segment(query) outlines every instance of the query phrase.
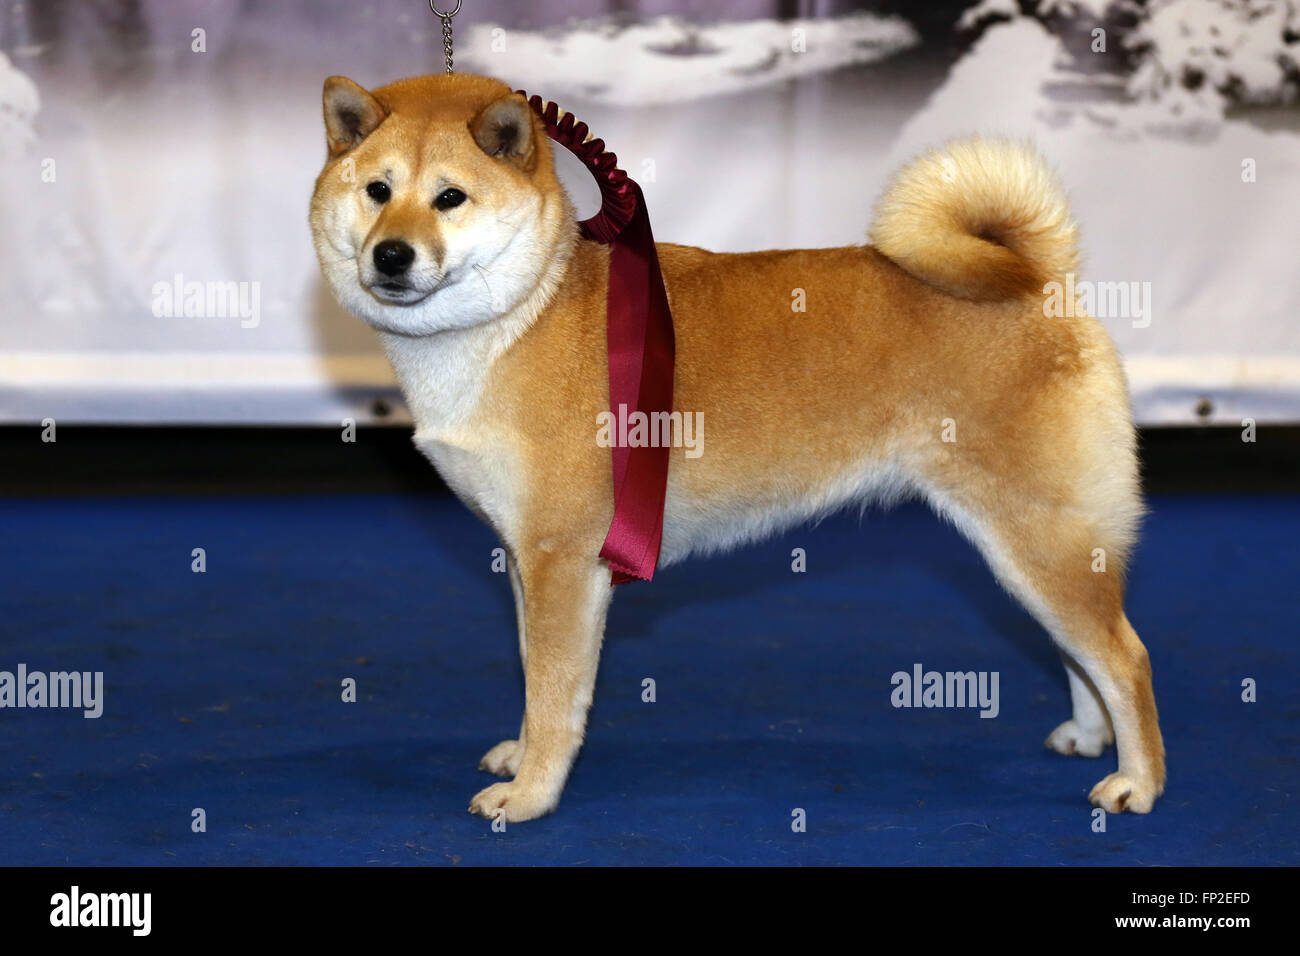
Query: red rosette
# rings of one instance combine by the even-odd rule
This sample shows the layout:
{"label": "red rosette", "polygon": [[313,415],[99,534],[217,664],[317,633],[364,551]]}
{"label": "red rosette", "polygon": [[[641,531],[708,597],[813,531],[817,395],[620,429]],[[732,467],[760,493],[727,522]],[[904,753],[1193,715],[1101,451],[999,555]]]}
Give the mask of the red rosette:
{"label": "red rosette", "polygon": [[632,220],[638,205],[637,188],[625,171],[618,167],[616,154],[605,149],[603,140],[591,137],[587,124],[577,120],[572,113],[561,113],[557,103],[544,101],[539,95],[528,96],[524,90],[517,90],[542,120],[549,137],[580,159],[596,181],[602,195],[602,207],[596,215],[578,223],[584,238],[607,244],[611,243]]}
{"label": "red rosette", "polygon": [[[606,150],[603,140],[591,137],[587,126],[553,104],[519,90],[544,124],[548,136],[579,158],[594,177],[602,194],[602,207],[596,215],[578,224],[583,237],[610,246],[607,300],[607,344],[610,413],[634,412],[648,415],[672,411],[675,343],[672,317],[653,236],[640,187],[617,164],[617,155]],[[628,446],[615,443],[612,448],[614,515],[600,555],[610,565],[613,584],[651,579],[656,568],[661,544],[670,449],[665,446]]]}

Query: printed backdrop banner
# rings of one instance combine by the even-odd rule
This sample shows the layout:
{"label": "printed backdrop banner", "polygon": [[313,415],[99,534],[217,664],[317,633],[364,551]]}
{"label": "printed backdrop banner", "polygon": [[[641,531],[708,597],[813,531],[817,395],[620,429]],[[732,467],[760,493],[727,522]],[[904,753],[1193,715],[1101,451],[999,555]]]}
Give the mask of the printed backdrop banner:
{"label": "printed backdrop banner", "polygon": [[[521,4],[467,0],[455,21],[457,66],[551,98],[589,124],[643,187],[657,238],[725,251],[860,244],[887,174],[919,151],[971,131],[1031,138],[1062,175],[1081,228],[1085,267],[1071,282],[1120,344],[1141,423],[1300,421],[1300,113],[1294,100],[1300,16],[1291,1],[1248,16],[1249,0],[1151,0],[1140,17],[1103,0],[1065,4],[965,3],[801,3],[806,16],[791,21],[786,3],[737,0],[700,19],[699,6],[668,0],[612,17],[597,0]],[[442,68],[441,28],[423,0],[289,0],[252,4],[223,0],[0,0],[0,421],[272,423],[409,420],[374,334],[335,305],[318,272],[307,224],[307,202],[325,153],[319,96],[325,76],[342,73],[367,86]],[[563,168],[581,217],[594,211],[597,193],[576,162]]]}

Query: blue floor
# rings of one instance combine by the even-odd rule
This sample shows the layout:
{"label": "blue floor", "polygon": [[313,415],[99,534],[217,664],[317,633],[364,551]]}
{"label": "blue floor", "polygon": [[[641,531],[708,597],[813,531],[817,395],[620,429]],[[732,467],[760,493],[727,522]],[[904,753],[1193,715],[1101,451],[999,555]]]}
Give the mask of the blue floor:
{"label": "blue floor", "polygon": [[[1094,833],[1086,795],[1115,759],[1063,758],[1044,749],[1043,737],[1069,713],[1063,670],[1041,629],[998,589],[970,546],[919,506],[834,519],[730,556],[688,563],[616,594],[586,743],[556,814],[497,833],[465,810],[471,795],[494,779],[475,769],[481,754],[517,731],[522,695],[508,580],[490,569],[494,538],[453,499],[399,496],[0,500],[0,670],[103,670],[107,689],[101,719],[55,710],[0,710],[0,864],[151,865],[186,864],[1300,864],[1300,637],[1296,576],[1300,497],[1155,497],[1132,575],[1128,615],[1150,648],[1171,778],[1151,816],[1110,816],[1106,833]],[[893,709],[890,676],[919,662],[927,669],[1000,672],[1000,715],[981,720],[973,710]],[[342,678],[358,680],[359,702],[340,702]],[[789,570],[793,547],[807,549],[807,573]],[[1258,681],[1258,703],[1239,700],[1244,677]],[[206,810],[207,833],[191,833],[191,809]],[[656,679],[657,703],[641,702],[642,678]],[[206,573],[190,572],[194,547],[206,548]],[[792,809],[806,810],[807,832],[791,832]]]}

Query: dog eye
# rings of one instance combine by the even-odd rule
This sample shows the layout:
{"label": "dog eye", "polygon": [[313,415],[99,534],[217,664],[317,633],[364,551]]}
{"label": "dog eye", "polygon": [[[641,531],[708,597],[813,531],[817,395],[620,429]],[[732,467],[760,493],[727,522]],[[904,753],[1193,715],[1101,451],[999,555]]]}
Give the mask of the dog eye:
{"label": "dog eye", "polygon": [[437,196],[434,203],[435,208],[442,210],[450,209],[460,205],[467,199],[466,195],[463,191],[453,188],[449,188]]}
{"label": "dog eye", "polygon": [[366,189],[367,194],[375,201],[381,204],[385,203],[391,198],[391,190],[387,183],[380,181],[376,181],[369,184]]}

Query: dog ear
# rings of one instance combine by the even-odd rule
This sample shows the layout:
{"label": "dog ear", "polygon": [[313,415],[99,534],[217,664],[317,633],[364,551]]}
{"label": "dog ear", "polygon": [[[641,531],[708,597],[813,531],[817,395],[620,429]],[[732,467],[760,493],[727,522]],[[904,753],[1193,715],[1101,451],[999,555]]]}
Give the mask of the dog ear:
{"label": "dog ear", "polygon": [[521,95],[512,93],[491,103],[479,112],[469,123],[469,129],[477,144],[489,155],[509,162],[526,172],[531,172],[535,165],[536,156],[532,109]]}
{"label": "dog ear", "polygon": [[388,115],[384,107],[374,96],[352,81],[342,76],[331,76],[325,81],[323,93],[324,116],[328,148],[331,156],[336,156],[351,149],[365,139]]}

